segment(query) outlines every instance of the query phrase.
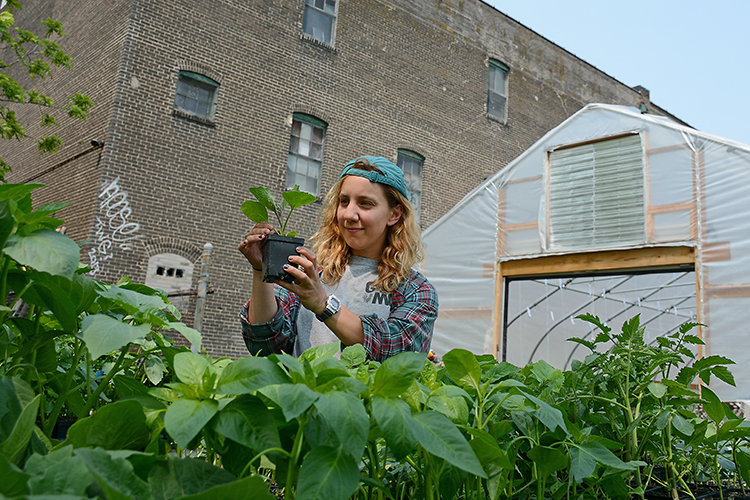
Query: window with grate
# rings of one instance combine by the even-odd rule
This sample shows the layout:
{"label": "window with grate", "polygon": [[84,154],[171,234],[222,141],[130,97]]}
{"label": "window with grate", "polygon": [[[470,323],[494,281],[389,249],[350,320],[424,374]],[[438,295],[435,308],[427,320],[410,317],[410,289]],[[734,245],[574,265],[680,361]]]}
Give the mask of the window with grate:
{"label": "window with grate", "polygon": [[409,200],[414,208],[418,221],[421,203],[422,179],[422,174],[424,158],[413,151],[398,149],[397,165],[403,170],[409,196]]}
{"label": "window with grate", "polygon": [[295,185],[299,185],[301,190],[308,192],[316,196],[320,196],[320,184],[323,150],[326,128],[326,123],[311,116],[294,113],[287,164],[286,189],[292,189]]}
{"label": "window with grate", "polygon": [[304,33],[325,44],[333,46],[334,35],[336,16],[336,0],[306,0],[303,25],[303,31]]}
{"label": "window with grate", "polygon": [[549,225],[548,237],[550,250],[562,249],[602,247],[646,242],[643,152],[640,135],[635,134],[598,142],[555,150],[549,153],[549,182],[548,203]]}
{"label": "window with grate", "polygon": [[219,84],[213,80],[205,76],[193,72],[185,71],[180,71],[177,86],[174,105],[176,110],[188,115],[208,120],[213,120],[215,116],[216,99],[218,91]]}
{"label": "window with grate", "polygon": [[488,95],[487,112],[489,116],[504,123],[507,121],[508,83],[508,78],[509,70],[507,66],[497,60],[489,59],[489,72]]}

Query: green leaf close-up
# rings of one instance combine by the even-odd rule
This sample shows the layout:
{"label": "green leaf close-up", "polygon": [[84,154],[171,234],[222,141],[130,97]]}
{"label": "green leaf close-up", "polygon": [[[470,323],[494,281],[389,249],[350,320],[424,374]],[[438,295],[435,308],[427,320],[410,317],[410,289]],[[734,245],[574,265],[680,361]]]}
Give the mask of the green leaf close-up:
{"label": "green leaf close-up", "polygon": [[220,434],[257,452],[273,448],[280,448],[281,444],[278,430],[273,421],[273,417],[270,411],[262,400],[255,396],[249,395],[243,395],[238,397],[226,406],[222,408],[217,417],[214,429]]}
{"label": "green leaf close-up", "polygon": [[23,236],[10,235],[2,251],[21,265],[28,266],[39,271],[61,276],[71,279],[78,266],[80,259],[80,248],[72,239],[57,232],[47,229],[42,229]]}
{"label": "green leaf close-up", "polygon": [[413,419],[417,424],[414,428],[419,444],[432,454],[445,460],[452,465],[482,478],[487,478],[486,474],[471,447],[455,425],[443,415],[437,412],[428,410],[414,415]]}
{"label": "green leaf close-up", "polygon": [[128,324],[106,315],[100,314],[84,317],[81,326],[81,333],[92,358],[96,359],[106,354],[119,349],[130,343],[135,343],[145,338],[151,330],[151,325],[145,324],[135,326]]}
{"label": "green leaf close-up", "polygon": [[402,459],[412,451],[417,443],[416,424],[413,420],[410,408],[407,403],[398,398],[386,397],[375,395],[372,400],[372,414],[383,433],[385,440],[398,460]]}
{"label": "green leaf close-up", "polygon": [[136,400],[122,400],[106,405],[90,416],[79,420],[72,425],[68,431],[67,438],[63,444],[72,445],[77,449],[82,447],[97,448],[97,447],[109,450],[143,450],[150,440],[150,432],[147,426],[143,406]]}
{"label": "green leaf close-up", "polygon": [[279,406],[282,410],[287,422],[298,417],[317,401],[320,396],[320,394],[313,391],[305,385],[299,384],[282,384],[263,387],[260,392]]}
{"label": "green leaf close-up", "polygon": [[365,446],[369,430],[370,419],[361,399],[351,394],[339,392],[330,392],[332,393],[321,394],[314,404],[315,408],[319,412],[336,434],[342,444],[344,451],[354,458],[362,456]]}
{"label": "green leaf close-up", "polygon": [[176,401],[169,406],[164,416],[164,424],[166,430],[180,448],[186,448],[195,437],[200,433],[203,428],[214,416],[218,411],[218,405],[216,401],[210,400],[204,400],[202,401],[183,398]]}
{"label": "green leaf close-up", "polygon": [[454,349],[445,354],[443,359],[448,373],[454,381],[462,387],[471,387],[479,391],[481,371],[479,364],[474,354],[464,349]]}
{"label": "green leaf close-up", "polygon": [[297,500],[345,500],[357,489],[359,482],[359,471],[355,462],[342,448],[336,448],[321,446],[312,449],[304,458],[299,478]]}
{"label": "green leaf close-up", "polygon": [[399,355],[386,359],[377,370],[375,374],[372,392],[383,396],[397,396],[407,390],[421,370],[427,355],[423,353],[407,352]]}
{"label": "green leaf close-up", "polygon": [[261,357],[247,357],[238,359],[227,365],[218,378],[216,390],[222,394],[240,394],[251,393],[266,386],[286,383],[290,379],[278,365],[267,358]]}

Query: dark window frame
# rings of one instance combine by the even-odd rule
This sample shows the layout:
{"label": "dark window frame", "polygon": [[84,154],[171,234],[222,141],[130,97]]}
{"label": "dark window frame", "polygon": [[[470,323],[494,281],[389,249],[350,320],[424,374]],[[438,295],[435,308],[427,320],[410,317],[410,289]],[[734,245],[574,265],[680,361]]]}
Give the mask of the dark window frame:
{"label": "dark window frame", "polygon": [[[488,87],[487,110],[487,116],[503,123],[507,123],[508,109],[508,94],[510,69],[507,65],[495,59],[489,59],[488,70]],[[498,76],[502,76],[502,89],[499,88],[498,81]]]}
{"label": "dark window frame", "polygon": [[[314,116],[302,113],[293,113],[292,127],[287,158],[287,170],[284,190],[291,190],[295,184],[300,185],[300,190],[311,193],[320,199],[321,193],[322,169],[324,150],[328,124]],[[316,186],[311,190],[309,183],[300,184],[301,178],[315,180]],[[305,138],[302,131],[305,126],[311,127],[310,138]],[[309,176],[311,164],[317,166],[316,176]],[[307,169],[307,173],[303,173],[298,170],[304,164]],[[321,131],[318,141],[316,139],[316,129]],[[295,134],[297,122],[299,126],[299,132]],[[303,153],[305,148],[308,154]]]}
{"label": "dark window frame", "polygon": [[[303,27],[302,32],[304,37],[329,47],[334,47],[335,41],[336,23],[338,16],[338,10],[339,0],[305,0],[303,23]],[[322,37],[318,36],[317,28],[320,27],[320,22],[327,22],[331,25],[327,28],[331,31],[327,34],[325,28],[318,33],[322,33]],[[327,9],[333,3],[333,11]]]}
{"label": "dark window frame", "polygon": [[[421,207],[423,178],[425,157],[420,154],[408,149],[397,149],[397,164],[404,174],[407,185],[407,190],[409,194],[409,201],[412,203],[418,222],[420,217]],[[404,169],[404,160],[406,159],[413,160],[419,163],[419,169],[418,190],[412,190],[413,185],[410,181],[410,175],[414,172],[406,172]],[[416,194],[417,201],[415,204],[413,194]]]}
{"label": "dark window frame", "polygon": [[175,93],[173,114],[203,123],[214,125],[220,84],[214,80],[202,74],[186,70],[180,70]]}

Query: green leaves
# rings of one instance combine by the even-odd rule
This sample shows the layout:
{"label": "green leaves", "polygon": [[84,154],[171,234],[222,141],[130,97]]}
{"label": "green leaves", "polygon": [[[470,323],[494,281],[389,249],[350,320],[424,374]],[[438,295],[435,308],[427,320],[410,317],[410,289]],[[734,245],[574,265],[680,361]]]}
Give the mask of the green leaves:
{"label": "green leaves", "polygon": [[360,398],[346,393],[335,392],[321,395],[314,404],[316,409],[322,416],[335,433],[345,452],[355,459],[362,456],[369,430],[369,417]]}
{"label": "green leaves", "polygon": [[426,358],[426,353],[405,352],[396,356],[386,359],[376,371],[372,390],[373,394],[378,394],[382,396],[397,396],[407,390],[421,370]]}
{"label": "green leaves", "polygon": [[483,478],[487,477],[479,461],[466,440],[454,424],[443,415],[437,412],[429,410],[414,415],[413,420],[416,424],[414,430],[420,445],[432,454],[444,459],[451,464],[470,473]]}
{"label": "green leaves", "polygon": [[18,416],[9,434],[5,440],[0,443],[0,454],[6,457],[9,462],[16,463],[30,440],[35,426],[36,415],[39,407],[41,396],[37,395],[32,402],[24,407]]}
{"label": "green leaves", "polygon": [[141,450],[145,448],[150,438],[150,433],[146,425],[146,419],[143,408],[140,403],[134,400],[123,400],[106,405],[89,417],[78,421],[70,427],[65,444],[69,444],[76,448],[88,447],[93,448],[99,447],[110,450],[119,450],[124,449]]}
{"label": "green leaves", "polygon": [[474,354],[464,349],[454,349],[443,355],[443,361],[450,376],[457,384],[463,387],[471,387],[480,392],[481,369]]}
{"label": "green leaves", "polygon": [[293,210],[318,200],[315,196],[309,193],[301,191],[298,185],[296,185],[291,189],[293,190],[283,191],[282,196],[291,209]]}
{"label": "green leaves", "polygon": [[217,381],[217,392],[221,394],[241,394],[250,393],[270,385],[286,383],[290,379],[279,366],[267,358],[259,357],[249,357],[236,360],[228,365],[222,372]]}
{"label": "green leaves", "polygon": [[146,324],[135,326],[122,322],[112,317],[100,314],[100,315],[87,316],[83,319],[81,327],[81,333],[84,341],[93,359],[96,359],[103,355],[119,349],[132,342],[136,342],[144,338],[151,330],[151,326]]}
{"label": "green leaves", "polygon": [[[28,30],[21,30],[14,26],[15,21],[12,11],[21,8],[17,0],[9,0],[7,8],[0,12],[0,33],[4,47],[10,55],[10,59],[3,58],[2,68],[15,65],[21,68],[29,78],[45,78],[52,75],[52,67],[63,67],[71,69],[71,58],[62,50],[57,42],[49,38],[53,35],[63,36],[64,32],[61,24],[55,20],[49,19],[41,22],[46,28],[45,36],[41,37]],[[3,71],[0,75],[0,95],[4,101],[47,107],[53,107],[52,99],[35,91],[26,89]],[[0,106],[0,138],[21,140],[28,137],[23,126],[16,117],[15,112],[4,106]],[[76,107],[74,112],[65,107],[71,117],[84,120],[93,102],[87,97],[77,93],[71,100],[70,108]],[[47,152],[50,143],[60,143],[60,138],[52,137],[47,141],[42,141],[44,147],[40,152]],[[0,161],[0,183],[4,182],[4,172],[11,169]]]}
{"label": "green leaves", "polygon": [[257,201],[247,200],[241,205],[241,209],[244,214],[252,221],[257,223],[262,222],[269,222],[268,212],[265,206],[261,203]]}
{"label": "green leaves", "polygon": [[625,471],[630,470],[634,470],[641,466],[647,465],[643,462],[633,461],[626,463],[623,462],[610,451],[601,444],[597,442],[591,442],[571,447],[570,451],[571,461],[570,472],[576,482],[581,482],[586,478],[593,474],[597,464],[601,464],[613,469]]}
{"label": "green leaves", "polygon": [[218,411],[218,405],[216,401],[210,400],[198,400],[182,398],[171,404],[164,416],[164,427],[180,448],[187,448],[189,444],[201,431],[204,427]]}
{"label": "green leaves", "polygon": [[[282,195],[284,201],[280,204],[276,204],[274,197],[271,194],[269,189],[264,187],[257,187],[249,188],[250,192],[258,201],[248,200],[241,205],[242,212],[252,221],[256,223],[265,222],[269,222],[269,211],[274,214],[278,223],[278,234],[285,236],[297,236],[295,231],[286,232],[286,227],[292,212],[299,207],[309,204],[317,200],[317,197],[309,193],[301,191],[298,185],[295,185],[292,190],[284,191]],[[289,207],[289,212],[284,219],[284,211]]]}
{"label": "green leaves", "polygon": [[297,487],[298,494],[296,498],[300,500],[344,500],[350,497],[358,487],[360,474],[355,461],[341,447],[337,448],[326,446],[319,446],[311,450],[305,457],[300,473],[300,478]]}
{"label": "green leaves", "polygon": [[388,445],[397,459],[401,460],[414,449],[417,442],[417,436],[409,405],[401,399],[384,397],[376,395],[372,401],[372,414],[381,430]]}
{"label": "green leaves", "polygon": [[280,448],[281,446],[278,430],[274,424],[272,414],[260,399],[251,395],[242,395],[221,410],[214,427],[217,432],[257,452],[272,448]]}
{"label": "green leaves", "polygon": [[310,389],[305,385],[301,384],[290,385],[286,384],[282,385],[274,385],[261,388],[260,392],[280,406],[287,421],[289,421],[299,416],[314,404],[320,395]]}
{"label": "green leaves", "polygon": [[59,275],[71,279],[78,265],[80,258],[80,250],[73,240],[55,231],[42,229],[23,236],[11,235],[8,239],[3,252],[20,264],[31,267],[39,271],[46,272],[53,275]]}
{"label": "green leaves", "polygon": [[99,448],[95,449],[81,448],[74,453],[82,460],[98,485],[108,498],[124,499],[129,498],[149,498],[150,489],[147,483],[137,476],[134,472],[132,464],[124,458],[116,457],[104,450]]}

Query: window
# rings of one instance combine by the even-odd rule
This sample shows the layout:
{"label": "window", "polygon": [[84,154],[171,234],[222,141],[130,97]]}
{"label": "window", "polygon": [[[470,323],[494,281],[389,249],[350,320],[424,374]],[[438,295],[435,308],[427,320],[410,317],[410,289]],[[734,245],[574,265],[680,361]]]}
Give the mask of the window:
{"label": "window", "polygon": [[336,14],[336,0],[306,0],[303,27],[304,33],[321,42],[332,46],[335,26]]}
{"label": "window", "polygon": [[507,121],[507,98],[508,80],[509,68],[497,60],[489,59],[489,73],[488,96],[487,111],[488,115],[504,123]]}
{"label": "window", "polygon": [[422,184],[422,173],[424,158],[420,155],[411,151],[398,149],[397,165],[403,170],[409,196],[409,200],[413,206],[418,220],[420,211]]}
{"label": "window", "polygon": [[180,71],[175,98],[175,111],[187,114],[190,117],[196,117],[208,120],[213,121],[215,114],[217,92],[219,84],[213,80],[209,78],[199,74],[187,71]]}
{"label": "window", "polygon": [[326,127],[325,123],[311,116],[294,113],[287,165],[286,189],[292,189],[295,185],[299,185],[301,190],[308,192],[319,197],[323,149]]}
{"label": "window", "polygon": [[640,135],[635,134],[627,136],[555,150],[549,153],[549,249],[561,249],[584,248],[643,243],[646,239],[643,155]]}

